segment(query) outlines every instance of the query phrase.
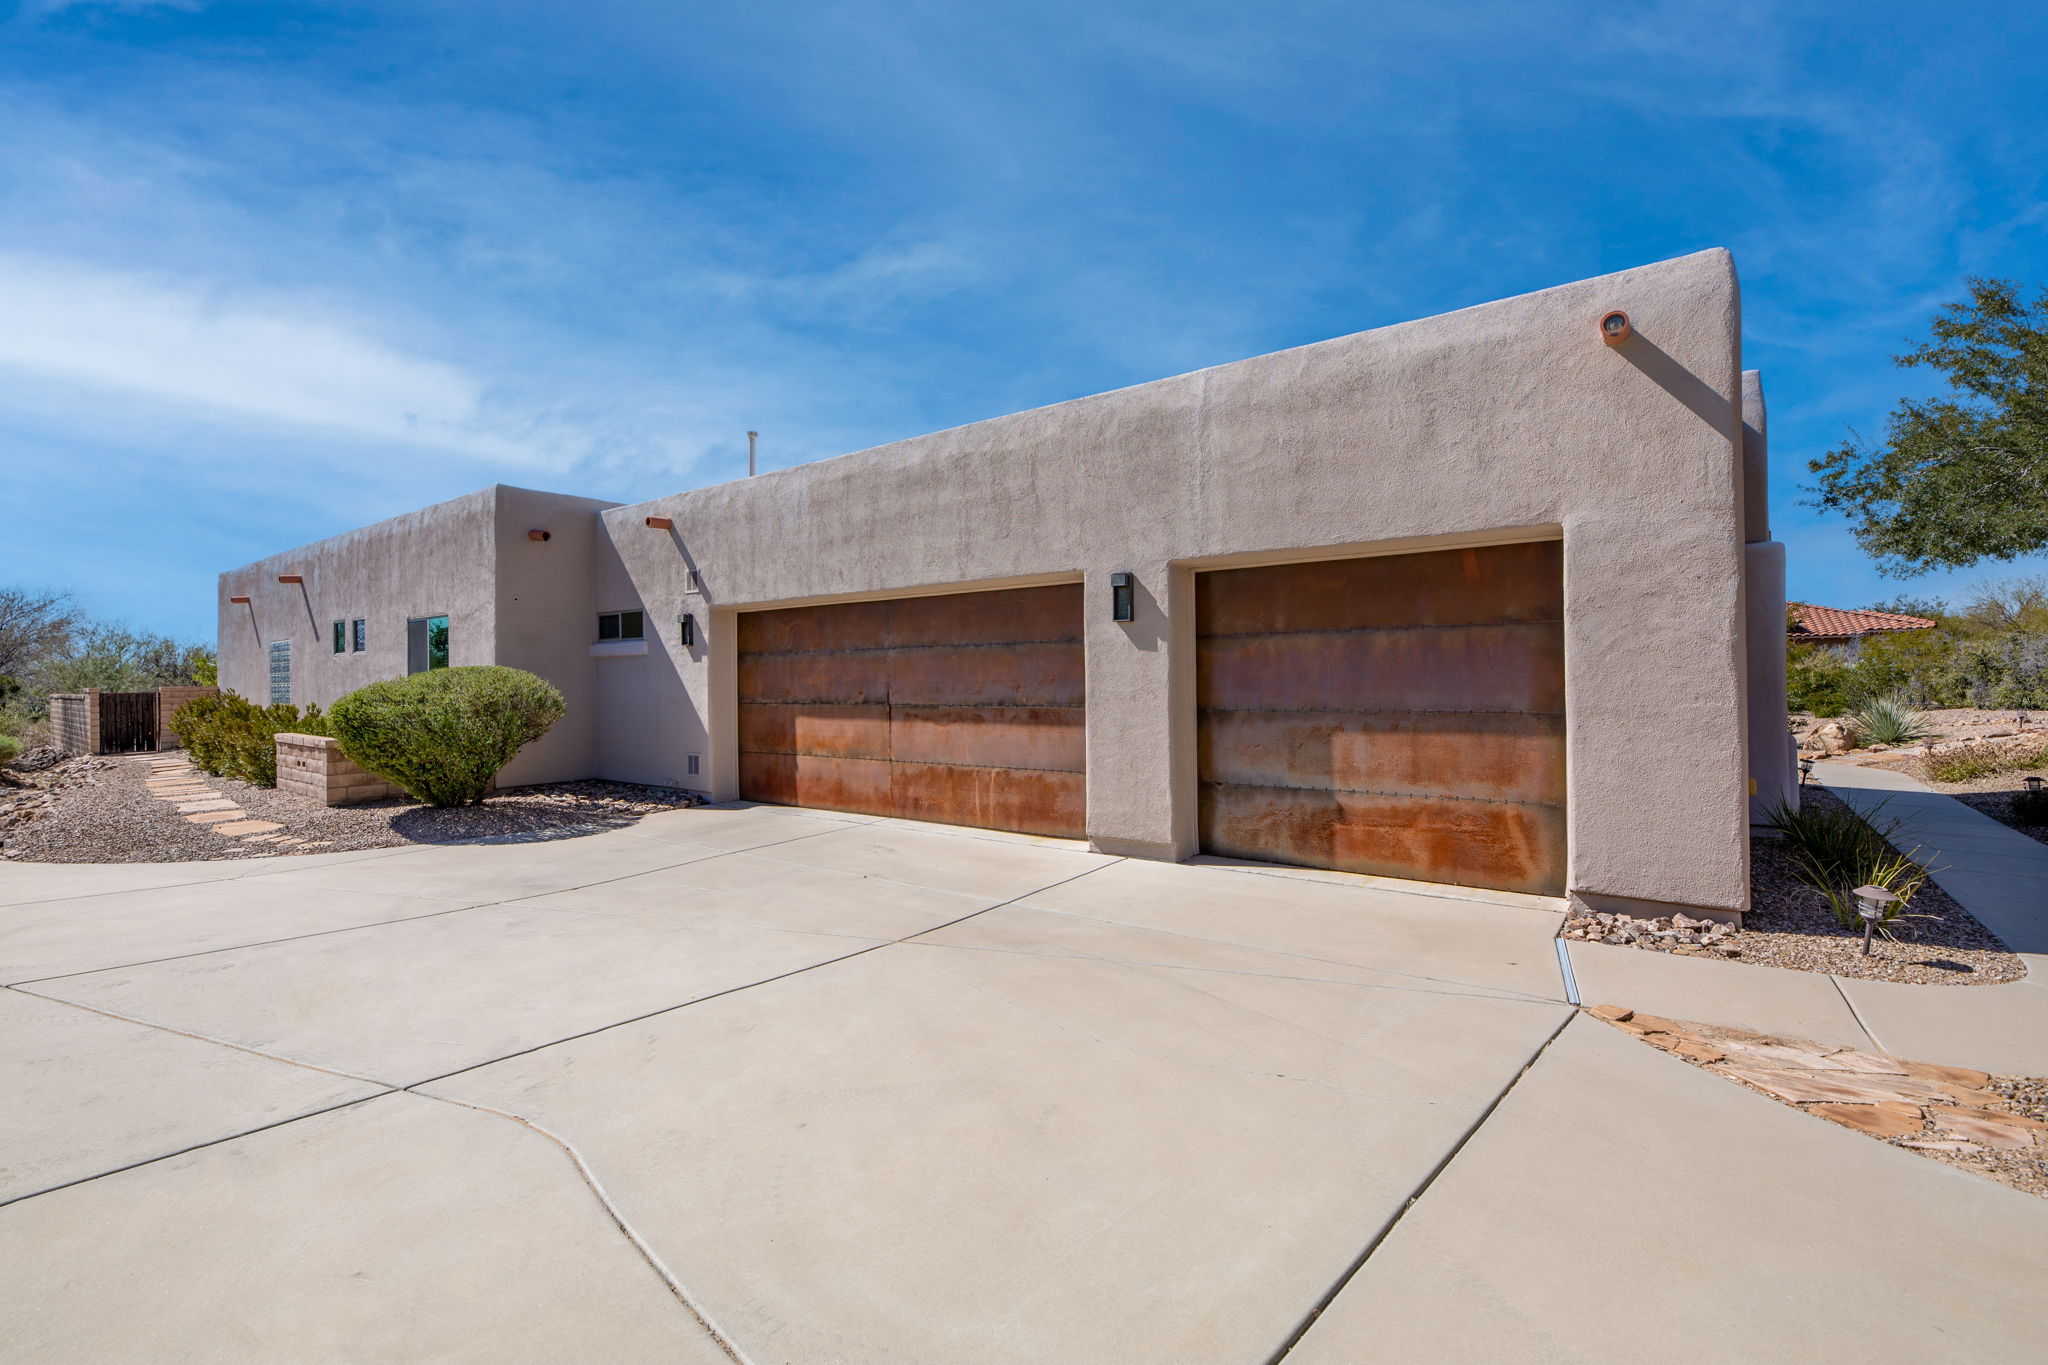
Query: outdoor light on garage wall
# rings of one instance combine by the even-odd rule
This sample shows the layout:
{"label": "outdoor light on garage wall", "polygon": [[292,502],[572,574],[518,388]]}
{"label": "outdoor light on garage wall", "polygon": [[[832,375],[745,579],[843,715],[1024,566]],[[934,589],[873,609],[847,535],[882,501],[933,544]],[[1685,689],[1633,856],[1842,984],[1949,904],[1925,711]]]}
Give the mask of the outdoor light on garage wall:
{"label": "outdoor light on garage wall", "polygon": [[1119,623],[1128,623],[1134,621],[1134,576],[1128,572],[1115,572],[1110,575],[1112,594],[1112,620]]}
{"label": "outdoor light on garage wall", "polygon": [[680,643],[686,647],[693,646],[695,642],[695,635],[694,616],[690,614],[683,614],[679,620]]}

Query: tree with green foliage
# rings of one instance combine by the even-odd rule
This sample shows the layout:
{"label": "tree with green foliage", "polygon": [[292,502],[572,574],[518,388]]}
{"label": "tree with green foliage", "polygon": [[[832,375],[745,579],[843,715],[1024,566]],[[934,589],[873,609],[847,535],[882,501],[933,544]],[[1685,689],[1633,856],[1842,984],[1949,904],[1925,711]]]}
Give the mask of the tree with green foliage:
{"label": "tree with green foliage", "polygon": [[1881,572],[1903,578],[1936,569],[1966,567],[1987,559],[2003,561],[2048,548],[2048,288],[2028,302],[2015,282],[1970,277],[1968,301],[1945,305],[1931,325],[1932,339],[1894,361],[1902,367],[1939,370],[1951,384],[1951,395],[1928,400],[1904,399],[1889,417],[1886,441],[1872,446],[1856,438],[1808,465],[1818,479],[1811,505],[1848,515],[1859,544],[1876,559]]}

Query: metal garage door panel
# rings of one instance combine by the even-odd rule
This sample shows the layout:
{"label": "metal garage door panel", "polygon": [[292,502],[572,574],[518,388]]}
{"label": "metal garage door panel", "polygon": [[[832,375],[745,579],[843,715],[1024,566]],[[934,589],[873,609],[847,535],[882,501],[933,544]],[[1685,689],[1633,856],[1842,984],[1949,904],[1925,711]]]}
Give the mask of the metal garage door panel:
{"label": "metal garage door panel", "polygon": [[1204,573],[1197,578],[1199,750],[1203,847],[1228,855],[1502,889],[1561,895],[1565,877],[1565,740],[1561,546],[1554,542]]}
{"label": "metal garage door panel", "polygon": [[1393,628],[1217,638],[1201,641],[1199,654],[1200,704],[1208,708],[1272,710],[1562,711],[1562,632],[1556,624],[1515,624],[1421,629]]}
{"label": "metal garage door panel", "polygon": [[1238,785],[1363,791],[1388,788],[1418,795],[1453,797],[1483,791],[1498,799],[1562,804],[1565,793],[1562,715],[1460,714],[1239,711],[1211,713],[1201,728],[1200,771],[1211,780]]}
{"label": "metal garage door panel", "polygon": [[740,793],[752,799],[1077,837],[1085,827],[1084,667],[1080,584],[745,613],[740,619]]}
{"label": "metal garage door panel", "polygon": [[1398,627],[1555,621],[1563,616],[1561,542],[1550,542],[1272,566],[1204,575],[1198,610],[1197,633],[1206,636]]}
{"label": "metal garage door panel", "polygon": [[1203,844],[1210,853],[1387,876],[1547,895],[1560,894],[1565,821],[1561,807],[1473,800],[1435,800],[1312,790],[1204,786],[1202,810]]}
{"label": "metal garage door panel", "polygon": [[847,705],[814,703],[806,704],[749,704],[740,709],[740,743],[742,752],[809,754],[831,757],[888,759],[891,748],[891,709],[885,704]]}

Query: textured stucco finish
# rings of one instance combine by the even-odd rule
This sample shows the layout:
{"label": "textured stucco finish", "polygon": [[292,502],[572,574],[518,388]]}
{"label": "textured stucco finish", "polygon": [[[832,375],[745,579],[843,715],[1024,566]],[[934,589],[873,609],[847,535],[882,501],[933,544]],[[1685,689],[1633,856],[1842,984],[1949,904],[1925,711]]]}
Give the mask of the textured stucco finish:
{"label": "textured stucco finish", "polygon": [[[1089,836],[1102,849],[1174,858],[1195,853],[1188,623],[1193,569],[1563,535],[1565,552],[1572,888],[1577,892],[1739,910],[1747,904],[1743,482],[1739,366],[1739,292],[1729,254],[1712,251],[1447,315],[1359,334],[603,513],[624,569],[664,635],[643,667],[672,666],[688,701],[671,715],[708,720],[702,736],[678,722],[664,740],[636,745],[624,777],[654,780],[681,766],[680,745],[708,746],[716,795],[734,795],[732,676],[718,665],[736,608],[1080,578],[1088,584]],[[1138,577],[1138,620],[1126,626],[1109,621],[1107,575],[1123,569]],[[711,616],[696,658],[677,658],[672,622],[685,609]],[[1601,345],[1594,324],[1611,307],[1629,311],[1636,336],[1619,349]],[[690,565],[702,573],[702,594],[685,590]],[[673,532],[646,528],[648,515],[673,519]]]}
{"label": "textured stucco finish", "polygon": [[[1749,780],[1771,756],[1757,740],[1782,708],[1782,642],[1757,628],[1784,590],[1763,518],[1761,389],[1740,375],[1740,298],[1731,257],[1716,250],[626,507],[498,487],[223,576],[223,683],[260,696],[265,641],[291,637],[309,663],[324,664],[326,621],[389,600],[360,672],[297,699],[326,701],[365,680],[404,672],[403,617],[445,611],[457,619],[456,662],[505,662],[544,674],[569,696],[570,716],[507,773],[507,783],[595,775],[738,795],[736,615],[744,609],[1081,580],[1085,585],[1089,839],[1103,851],[1179,860],[1197,852],[1193,609],[1197,573],[1229,566],[1562,538],[1565,552],[1569,887],[1582,901],[1745,909]],[[621,608],[647,612],[647,653],[592,659],[589,617]],[[1136,620],[1110,620],[1108,576],[1136,575]],[[1596,320],[1614,307],[1630,313],[1635,335],[1619,348],[1601,344]],[[278,572],[307,572],[311,606],[273,580]],[[544,518],[555,538],[543,547],[524,538]],[[225,604],[239,591],[256,594],[255,612]],[[683,615],[695,618],[695,644],[679,643]]]}
{"label": "textured stucco finish", "polygon": [[[268,697],[267,646],[283,639],[293,644],[293,703],[329,707],[341,696],[370,682],[407,674],[407,620],[418,617],[449,616],[451,665],[505,664],[539,673],[562,690],[570,708],[555,730],[512,760],[499,781],[511,785],[589,776],[596,715],[588,647],[594,633],[590,591],[596,512],[614,503],[499,485],[276,555],[219,576],[220,685],[260,703]],[[366,619],[366,650],[336,654],[331,650],[331,623]],[[526,538],[537,527],[552,534],[545,544]],[[279,583],[282,575],[300,575],[303,584]],[[237,595],[253,599],[246,606],[228,600]]]}

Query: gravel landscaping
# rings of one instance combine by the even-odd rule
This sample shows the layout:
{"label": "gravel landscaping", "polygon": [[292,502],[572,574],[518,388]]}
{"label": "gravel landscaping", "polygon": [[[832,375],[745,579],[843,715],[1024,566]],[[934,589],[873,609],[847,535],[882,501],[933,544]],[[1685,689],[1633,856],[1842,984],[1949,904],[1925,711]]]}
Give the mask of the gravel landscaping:
{"label": "gravel landscaping", "polygon": [[[1793,855],[1781,838],[1757,836],[1751,840],[1751,906],[1740,931],[1689,920],[1683,926],[1666,919],[1647,921],[1615,916],[1572,916],[1563,927],[1565,937],[1680,955],[1725,958],[1758,965],[1915,984],[1972,985],[2018,981],[2027,974],[2023,961],[1932,880],[1915,896],[1909,913],[1917,917],[1893,923],[1894,940],[1878,936],[1868,957],[1862,956],[1862,931],[1842,928],[1822,895],[1797,877]],[[1830,792],[1809,786],[1802,797],[1808,803],[1840,803]]]}
{"label": "gravel landscaping", "polygon": [[438,809],[400,798],[332,809],[301,798],[227,778],[194,774],[192,780],[251,819],[279,827],[254,840],[223,832],[219,824],[190,822],[174,802],[150,791],[151,761],[166,755],[74,757],[19,776],[31,786],[0,788],[0,858],[42,862],[161,862],[283,856],[419,844],[468,842],[486,839],[523,842],[578,837],[630,825],[646,814],[702,803],[692,794],[612,782],[586,781],[517,788],[490,796],[481,806]]}

